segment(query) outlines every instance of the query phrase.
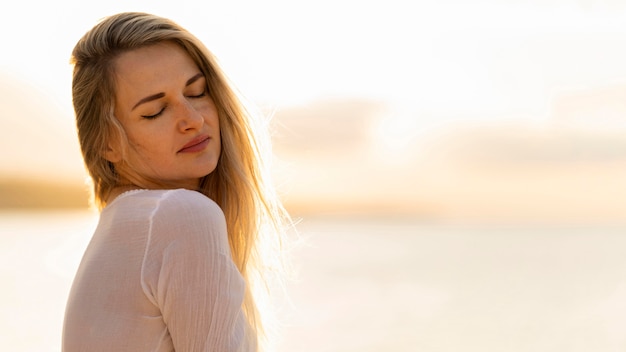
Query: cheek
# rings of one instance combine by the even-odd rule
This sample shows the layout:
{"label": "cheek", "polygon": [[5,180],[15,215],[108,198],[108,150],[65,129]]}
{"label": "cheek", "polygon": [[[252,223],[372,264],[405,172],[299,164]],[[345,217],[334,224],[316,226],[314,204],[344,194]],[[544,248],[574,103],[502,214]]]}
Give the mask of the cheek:
{"label": "cheek", "polygon": [[125,126],[129,145],[132,150],[132,148],[143,151],[148,151],[162,149],[166,143],[165,138],[168,134],[168,127],[165,123],[167,119],[163,119],[159,121],[149,121],[152,123],[146,124],[138,124],[131,126]]}
{"label": "cheek", "polygon": [[205,122],[212,125],[216,125],[218,120],[218,114],[215,108],[211,103],[206,106],[202,108],[201,113],[203,115]]}
{"label": "cheek", "polygon": [[129,155],[135,154],[137,157],[144,158],[150,158],[154,155],[158,155],[164,147],[164,141],[158,141],[159,134],[155,133],[154,135],[150,136],[149,135],[143,136],[136,136],[136,135],[128,137],[128,147]]}
{"label": "cheek", "polygon": [[202,114],[204,117],[205,123],[214,128],[219,129],[219,115],[215,104],[211,98],[206,103],[206,105],[202,106]]}
{"label": "cheek", "polygon": [[212,124],[217,131],[219,132],[220,130],[220,123],[219,119],[216,114],[216,116],[212,119]]}

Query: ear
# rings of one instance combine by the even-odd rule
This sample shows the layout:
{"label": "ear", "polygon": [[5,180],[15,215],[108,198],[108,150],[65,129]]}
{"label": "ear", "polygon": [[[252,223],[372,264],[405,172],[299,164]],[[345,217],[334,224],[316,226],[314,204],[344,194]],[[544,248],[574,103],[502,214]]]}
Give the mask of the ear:
{"label": "ear", "polygon": [[119,145],[113,145],[113,143],[109,143],[109,144],[104,152],[104,158],[108,161],[112,163],[117,163],[121,161],[122,159],[122,154]]}

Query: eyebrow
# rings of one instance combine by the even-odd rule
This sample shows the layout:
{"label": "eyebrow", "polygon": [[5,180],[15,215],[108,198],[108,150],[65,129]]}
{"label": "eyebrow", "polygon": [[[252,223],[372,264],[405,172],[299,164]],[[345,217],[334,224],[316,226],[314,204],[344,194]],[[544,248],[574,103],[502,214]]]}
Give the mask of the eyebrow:
{"label": "eyebrow", "polygon": [[199,79],[205,76],[204,75],[203,73],[198,73],[187,81],[185,86],[188,86],[192,84]]}
{"label": "eyebrow", "polygon": [[[131,111],[132,111],[140,105],[148,102],[162,98],[166,95],[162,91],[161,93],[157,93],[143,98],[136,103],[132,108]],[[188,80],[185,84],[185,86],[189,86],[195,82],[199,79],[204,77],[204,73],[198,73]]]}

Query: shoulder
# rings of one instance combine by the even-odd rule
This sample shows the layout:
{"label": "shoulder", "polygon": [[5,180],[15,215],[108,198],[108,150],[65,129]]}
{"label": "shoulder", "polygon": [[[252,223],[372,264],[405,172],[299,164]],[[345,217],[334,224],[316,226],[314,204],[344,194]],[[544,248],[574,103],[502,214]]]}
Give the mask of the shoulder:
{"label": "shoulder", "polygon": [[212,214],[224,216],[221,208],[211,199],[200,192],[184,189],[175,189],[171,190],[135,190],[124,193],[114,200],[107,208],[127,209],[131,208],[155,213],[156,214],[164,212],[182,215],[193,213]]}
{"label": "shoulder", "polygon": [[184,189],[178,189],[174,190],[159,191],[158,200],[155,205],[152,216],[154,222],[166,227],[175,226],[188,228],[193,227],[205,228],[218,226],[219,227],[225,226],[224,214],[219,206],[212,200],[208,197],[198,192]]}
{"label": "shoulder", "polygon": [[205,258],[211,254],[229,254],[229,248],[226,221],[221,208],[212,200],[199,192],[182,189],[151,191],[145,192],[144,197],[156,197],[149,219],[149,251],[156,254],[173,256],[179,258],[185,257],[187,261],[196,258]]}
{"label": "shoulder", "polygon": [[117,213],[121,212],[136,219],[143,218],[148,220],[152,231],[163,232],[199,230],[203,233],[207,230],[218,231],[226,231],[224,214],[219,206],[213,200],[199,192],[185,189],[176,189],[172,190],[143,190],[131,191],[121,195],[111,204]]}
{"label": "shoulder", "polygon": [[165,210],[181,215],[189,214],[192,215],[199,213],[207,216],[207,213],[215,215],[221,215],[223,218],[223,213],[220,207],[211,199],[203,194],[196,191],[181,189],[174,189],[176,190],[157,191],[158,201],[158,210]]}

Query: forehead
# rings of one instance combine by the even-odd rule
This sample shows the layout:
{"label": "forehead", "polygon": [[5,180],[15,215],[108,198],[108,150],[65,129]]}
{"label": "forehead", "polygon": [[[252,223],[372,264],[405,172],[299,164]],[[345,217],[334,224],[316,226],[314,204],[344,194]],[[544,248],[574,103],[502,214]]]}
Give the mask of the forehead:
{"label": "forehead", "polygon": [[115,59],[114,64],[115,79],[118,90],[125,91],[124,93],[131,93],[125,90],[129,89],[132,91],[138,90],[140,95],[145,89],[152,90],[165,88],[170,85],[177,85],[187,80],[200,71],[198,67],[185,50],[175,43],[169,42],[163,42],[156,44],[143,47],[122,53]]}

